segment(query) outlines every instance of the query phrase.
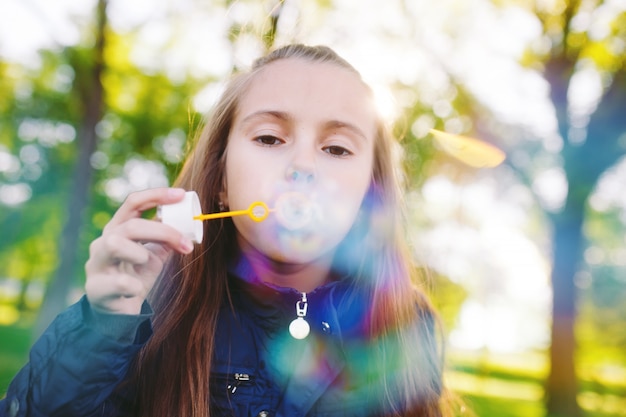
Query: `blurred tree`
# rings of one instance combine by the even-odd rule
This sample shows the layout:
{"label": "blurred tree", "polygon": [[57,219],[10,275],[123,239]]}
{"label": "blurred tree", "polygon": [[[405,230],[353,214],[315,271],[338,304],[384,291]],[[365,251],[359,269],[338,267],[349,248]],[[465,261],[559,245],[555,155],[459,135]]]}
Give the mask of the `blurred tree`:
{"label": "blurred tree", "polygon": [[[576,347],[575,324],[577,313],[577,293],[575,283],[576,274],[584,265],[584,251],[586,246],[583,228],[588,211],[589,198],[600,177],[626,155],[626,147],[620,137],[626,132],[626,119],[623,114],[626,103],[626,70],[623,52],[626,38],[623,21],[626,17],[626,12],[605,2],[572,0],[550,2],[528,1],[520,2],[535,14],[541,23],[543,36],[527,53],[523,63],[537,69],[542,73],[549,86],[549,97],[555,111],[558,133],[561,139],[558,154],[549,151],[552,160],[566,183],[566,196],[555,205],[543,204],[552,227],[552,283],[553,289],[550,358],[551,367],[546,384],[546,406],[549,415],[574,417],[582,414],[577,398],[578,386],[574,355]],[[587,100],[585,109],[581,110],[580,97],[574,90],[580,85],[582,74],[593,74],[600,80],[596,104]],[[537,191],[537,166],[519,164],[516,168],[532,189]],[[546,201],[545,195],[537,195],[538,201]],[[587,99],[594,94],[586,94]]]}
{"label": "blurred tree", "polygon": [[208,74],[199,79],[187,73],[175,79],[166,75],[164,69],[145,70],[132,60],[132,45],[137,33],[116,34],[106,24],[105,2],[101,1],[97,9],[98,18],[93,37],[87,36],[79,45],[40,51],[38,64],[30,66],[16,63],[0,63],[0,90],[5,93],[0,100],[0,163],[0,179],[1,195],[0,226],[2,230],[0,242],[1,277],[19,281],[22,293],[10,302],[28,312],[40,306],[37,297],[27,296],[29,289],[48,288],[34,334],[39,334],[51,318],[68,304],[70,289],[81,285],[84,274],[82,268],[87,257],[89,245],[128,193],[137,189],[166,185],[173,176],[186,151],[189,134],[195,131],[201,120],[190,105],[201,84],[215,81]]}
{"label": "blurred tree", "polygon": [[[544,63],[544,75],[550,86],[550,96],[555,108],[559,134],[563,138],[562,165],[568,187],[567,197],[561,211],[549,212],[553,227],[553,307],[552,342],[550,352],[551,368],[546,387],[548,412],[553,415],[574,416],[582,414],[576,400],[577,390],[577,376],[574,368],[576,301],[575,276],[580,267],[585,246],[583,228],[589,198],[600,176],[624,156],[626,149],[619,137],[626,132],[626,119],[622,116],[626,105],[626,71],[623,55],[611,49],[611,44],[617,40],[626,41],[626,32],[620,22],[626,14],[615,16],[606,36],[598,40],[588,31],[581,31],[576,25],[576,19],[591,18],[594,13],[600,14],[601,1],[593,9],[579,1],[573,1],[564,5],[560,12],[553,10],[538,11],[546,35],[552,45]],[[577,71],[584,69],[586,65],[593,65],[595,70],[609,76],[594,111],[582,125],[572,110],[570,86]]]}
{"label": "blurred tree", "polygon": [[[552,267],[552,312],[550,356],[550,372],[545,384],[547,413],[552,416],[580,416],[582,412],[577,400],[579,388],[575,364],[577,303],[576,276],[584,268],[584,252],[587,246],[584,227],[590,216],[589,199],[602,176],[626,155],[626,119],[623,115],[626,107],[626,72],[624,51],[626,47],[626,10],[614,2],[570,0],[540,1],[492,1],[497,6],[527,9],[536,19],[541,29],[541,36],[530,45],[520,63],[530,71],[535,71],[542,75],[549,89],[548,97],[555,112],[557,132],[550,137],[542,137],[534,127],[515,125],[497,115],[498,110],[483,103],[470,87],[462,88],[464,76],[461,71],[453,69],[454,48],[439,59],[451,79],[449,83],[454,94],[445,94],[445,89],[440,90],[435,107],[440,107],[442,99],[452,106],[451,114],[441,117],[419,104],[408,118],[411,128],[408,150],[411,163],[419,160],[419,155],[426,155],[427,166],[418,168],[414,175],[426,179],[431,172],[442,172],[449,177],[466,180],[469,171],[453,168],[419,138],[425,136],[423,126],[440,128],[449,132],[455,126],[458,132],[467,132],[505,147],[509,156],[507,163],[535,196],[551,229]],[[620,281],[614,272],[605,276],[604,285],[593,284],[593,300],[608,292],[622,293]],[[438,45],[451,43],[466,36],[469,23],[455,25],[450,22],[452,37]],[[602,317],[616,319],[622,314],[605,301]],[[612,345],[623,338],[611,333]]]}
{"label": "blurred tree", "polygon": [[0,177],[1,196],[0,225],[2,232],[0,243],[0,259],[3,259],[1,277],[6,278],[19,278],[21,293],[18,297],[21,305],[25,304],[26,292],[32,283],[36,287],[42,286],[41,278],[50,275],[56,261],[56,243],[61,226],[59,220],[66,195],[62,192],[68,179],[67,166],[73,158],[73,145],[77,116],[74,105],[67,97],[71,77],[62,57],[50,50],[40,54],[41,63],[34,68],[13,64],[4,64],[7,72],[2,78],[8,87],[2,97],[3,110],[0,119],[0,152],[5,160],[11,161]]}
{"label": "blurred tree", "polygon": [[105,33],[107,23],[106,12],[107,0],[99,0],[96,9],[95,43],[93,48],[86,50],[71,50],[74,54],[69,54],[69,61],[74,73],[74,91],[81,104],[77,137],[78,153],[74,162],[72,177],[65,219],[59,247],[59,264],[54,275],[49,283],[39,312],[39,316],[35,329],[35,335],[41,334],[52,320],[66,305],[68,293],[75,278],[74,272],[79,246],[79,238],[84,219],[84,215],[89,203],[90,188],[92,184],[93,169],[90,156],[95,152],[97,144],[96,127],[102,116],[103,108],[103,87],[101,78],[104,66]]}

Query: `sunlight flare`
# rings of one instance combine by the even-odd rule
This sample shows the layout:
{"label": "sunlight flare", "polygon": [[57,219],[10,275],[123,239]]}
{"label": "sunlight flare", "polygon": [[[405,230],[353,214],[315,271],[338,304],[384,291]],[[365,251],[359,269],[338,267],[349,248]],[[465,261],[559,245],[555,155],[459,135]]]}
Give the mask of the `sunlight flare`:
{"label": "sunlight flare", "polygon": [[432,128],[430,131],[437,143],[444,152],[472,167],[481,168],[491,168],[499,165],[506,159],[506,154],[498,148],[486,142],[473,138],[465,136],[443,132]]}

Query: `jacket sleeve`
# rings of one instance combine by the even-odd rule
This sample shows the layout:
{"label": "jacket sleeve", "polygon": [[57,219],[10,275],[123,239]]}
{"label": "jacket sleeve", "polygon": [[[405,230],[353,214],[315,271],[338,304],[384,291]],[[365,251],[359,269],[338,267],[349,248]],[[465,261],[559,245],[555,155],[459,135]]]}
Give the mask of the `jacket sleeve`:
{"label": "jacket sleeve", "polygon": [[[56,318],[31,349],[29,361],[15,377],[10,385],[5,399],[0,402],[0,417],[83,417],[100,415],[103,405],[116,387],[124,378],[134,357],[151,335],[150,314],[131,316],[136,324],[132,329],[134,337],[123,334],[112,336],[114,318],[104,319],[93,313],[86,298],[84,297],[79,302],[70,307]],[[120,317],[118,328],[124,328],[124,319]],[[127,315],[126,328],[121,330],[121,334],[129,329]]]}

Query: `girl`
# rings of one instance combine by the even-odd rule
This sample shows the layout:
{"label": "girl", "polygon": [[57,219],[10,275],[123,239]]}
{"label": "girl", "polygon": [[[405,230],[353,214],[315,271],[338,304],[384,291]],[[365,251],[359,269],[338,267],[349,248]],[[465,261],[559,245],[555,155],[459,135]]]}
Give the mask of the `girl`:
{"label": "girl", "polygon": [[[372,94],[355,69],[328,48],[290,44],[257,61],[250,72],[232,78],[175,184],[177,188],[148,190],[131,194],[91,246],[86,269],[86,297],[57,318],[31,351],[31,361],[14,380],[0,410],[11,416],[136,416],[148,417],[267,416],[444,416],[441,356],[434,312],[424,296],[412,285],[412,270],[403,234],[399,182],[392,154],[394,144],[373,106]],[[289,197],[294,217],[307,211],[306,222],[296,225],[284,220],[285,213],[273,212],[260,224],[244,216],[204,222],[204,241],[196,246],[166,224],[140,218],[143,211],[182,200],[184,189],[197,191],[205,211],[244,210],[254,201],[263,201],[273,208]]]}

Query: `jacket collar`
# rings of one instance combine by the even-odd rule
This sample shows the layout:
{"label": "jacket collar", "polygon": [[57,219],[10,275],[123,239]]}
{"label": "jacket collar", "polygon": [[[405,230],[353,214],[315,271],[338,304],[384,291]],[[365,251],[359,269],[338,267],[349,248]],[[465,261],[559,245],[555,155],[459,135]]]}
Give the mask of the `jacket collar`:
{"label": "jacket collar", "polygon": [[[300,351],[298,358],[289,372],[291,376],[286,380],[285,390],[277,410],[277,415],[306,415],[322,395],[332,386],[337,383],[339,376],[346,366],[348,352],[352,351],[354,347],[367,342],[367,331],[370,307],[369,298],[364,292],[355,291],[350,277],[344,277],[319,287],[307,294],[308,306],[307,314],[305,318],[311,327],[311,333],[306,339],[299,341],[292,339],[294,346]],[[290,322],[296,318],[295,305],[300,299],[301,293],[292,288],[280,287],[261,281],[245,257],[240,257],[230,268],[229,285],[234,302],[239,309],[245,309],[248,313],[257,317],[255,321],[259,327],[267,328],[271,331],[285,332]]]}
{"label": "jacket collar", "polygon": [[[369,326],[369,317],[371,305],[370,298],[365,291],[355,289],[352,283],[352,278],[348,276],[341,277],[337,274],[334,279],[307,294],[308,306],[306,320],[310,323],[312,332],[321,332],[327,336],[331,335],[340,340],[344,337],[360,339],[366,337]],[[292,288],[279,286],[262,281],[258,276],[245,256],[241,255],[229,265],[231,291],[243,293],[245,298],[251,301],[241,306],[266,320],[291,321],[296,317],[295,308],[295,303],[301,299],[302,293]]]}

